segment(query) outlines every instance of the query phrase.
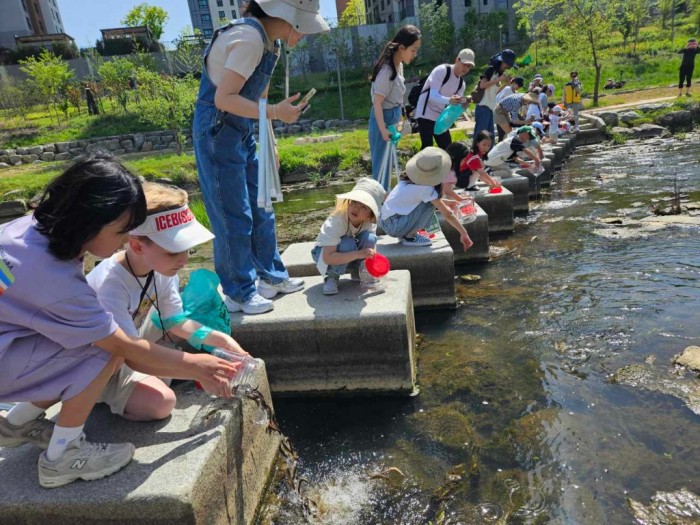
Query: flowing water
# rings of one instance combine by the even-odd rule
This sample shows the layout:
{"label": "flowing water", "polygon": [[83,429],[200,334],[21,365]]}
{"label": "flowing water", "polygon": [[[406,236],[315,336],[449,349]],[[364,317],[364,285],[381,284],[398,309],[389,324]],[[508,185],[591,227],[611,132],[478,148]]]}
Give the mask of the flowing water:
{"label": "flowing water", "polygon": [[[637,222],[668,195],[675,179],[682,181],[692,203],[700,196],[700,142],[697,135],[681,142],[673,139],[610,148],[578,149],[557,177],[549,197],[531,204],[531,214],[518,220],[514,235],[492,243],[500,257],[484,265],[461,268],[457,272],[481,275],[477,284],[458,284],[460,307],[456,310],[417,314],[420,395],[411,398],[275,399],[280,426],[296,446],[300,456],[299,469],[310,482],[314,499],[319,505],[318,524],[626,524],[634,522],[630,501],[647,505],[658,492],[688,491],[700,495],[700,418],[678,392],[692,392],[700,386],[694,375],[674,369],[672,357],[700,339],[700,228],[693,226],[655,226]],[[279,480],[268,496],[260,522],[286,525],[305,522],[298,501]],[[616,380],[616,370],[631,365],[653,379],[643,382]]]}

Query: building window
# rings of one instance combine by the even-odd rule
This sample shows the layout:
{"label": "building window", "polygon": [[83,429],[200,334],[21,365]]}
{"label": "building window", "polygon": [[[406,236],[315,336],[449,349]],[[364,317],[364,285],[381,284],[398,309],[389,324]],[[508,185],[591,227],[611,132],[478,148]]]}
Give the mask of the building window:
{"label": "building window", "polygon": [[223,0],[217,0],[217,6],[219,7],[223,7]]}
{"label": "building window", "polygon": [[211,37],[212,35],[212,29],[206,28],[203,31],[204,36],[207,37]]}
{"label": "building window", "polygon": [[199,7],[202,8],[208,8],[208,0],[199,0]]}
{"label": "building window", "polygon": [[211,23],[211,16],[208,14],[202,14],[201,17],[201,21],[204,23]]}
{"label": "building window", "polygon": [[464,0],[464,6],[468,8],[472,7],[472,0]]}
{"label": "building window", "polygon": [[225,19],[226,16],[224,11],[218,11],[219,19]]}
{"label": "building window", "polygon": [[488,6],[488,0],[483,0],[483,4],[484,6]]}
{"label": "building window", "polygon": [[231,10],[232,19],[236,19],[238,18],[235,10]]}

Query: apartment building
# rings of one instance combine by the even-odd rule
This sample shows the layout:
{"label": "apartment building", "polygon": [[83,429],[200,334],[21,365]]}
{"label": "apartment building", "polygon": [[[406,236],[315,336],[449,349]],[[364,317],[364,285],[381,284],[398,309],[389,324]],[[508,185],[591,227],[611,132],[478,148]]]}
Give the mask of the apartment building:
{"label": "apartment building", "polygon": [[64,33],[64,28],[56,0],[0,0],[0,39],[0,47],[11,49],[16,47],[15,37],[55,34]]}
{"label": "apartment building", "polygon": [[244,2],[240,0],[188,0],[188,5],[190,12],[193,28],[200,31],[207,38],[211,37],[213,31],[225,24],[229,20],[239,18],[242,14],[242,7]]}

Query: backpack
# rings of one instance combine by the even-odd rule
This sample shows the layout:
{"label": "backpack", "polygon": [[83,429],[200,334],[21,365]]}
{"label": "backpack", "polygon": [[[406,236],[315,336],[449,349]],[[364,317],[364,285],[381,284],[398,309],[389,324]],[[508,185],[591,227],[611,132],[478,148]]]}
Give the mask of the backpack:
{"label": "backpack", "polygon": [[[407,98],[408,103],[415,108],[417,107],[418,101],[421,95],[428,90],[424,90],[424,86],[427,79],[430,75],[426,75],[420,80],[418,84],[411,89]],[[451,72],[451,66],[448,65],[447,67],[445,76],[442,82],[441,87],[445,85],[448,80],[449,80]],[[460,76],[457,92],[461,89],[463,80]],[[423,110],[424,111],[427,104],[427,96],[426,99]]]}

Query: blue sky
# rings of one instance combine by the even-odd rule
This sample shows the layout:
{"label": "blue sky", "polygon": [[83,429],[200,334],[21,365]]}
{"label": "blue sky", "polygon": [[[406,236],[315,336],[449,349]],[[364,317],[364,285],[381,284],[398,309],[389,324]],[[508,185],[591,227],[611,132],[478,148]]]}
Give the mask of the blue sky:
{"label": "blue sky", "polygon": [[[119,27],[121,20],[131,8],[144,0],[123,0],[115,1],[93,0],[57,0],[66,33],[74,38],[78,47],[88,47],[94,46],[97,39],[101,38],[100,29]],[[183,28],[191,25],[187,0],[146,0],[148,4],[164,8],[169,14],[162,40],[171,41],[175,39]],[[336,18],[335,5],[335,0],[321,0],[321,12],[325,17]]]}

